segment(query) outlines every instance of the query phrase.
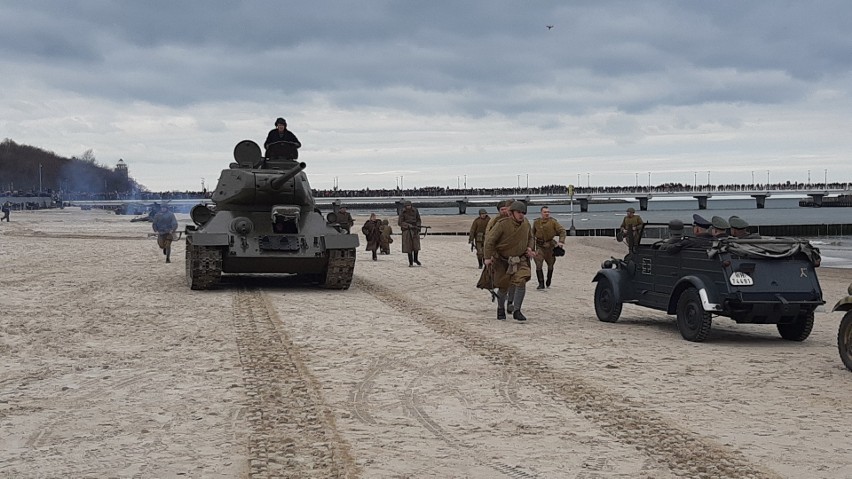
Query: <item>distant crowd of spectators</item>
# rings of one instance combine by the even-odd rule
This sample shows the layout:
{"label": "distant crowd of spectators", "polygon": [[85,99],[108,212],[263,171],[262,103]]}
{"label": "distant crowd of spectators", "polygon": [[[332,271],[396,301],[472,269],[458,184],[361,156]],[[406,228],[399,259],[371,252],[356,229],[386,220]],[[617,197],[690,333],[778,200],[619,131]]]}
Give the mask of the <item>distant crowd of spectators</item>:
{"label": "distant crowd of spectators", "polygon": [[[431,187],[382,189],[312,189],[315,198],[402,197],[480,196],[565,195],[569,192],[567,185],[554,185],[535,187],[507,188],[469,188]],[[668,183],[649,186],[574,186],[574,194],[670,193],[758,191],[787,191],[791,192],[814,189],[850,190],[850,183],[807,183],[789,182],[765,184],[688,185],[681,183]],[[159,192],[140,191],[128,192],[85,192],[79,191],[57,192],[49,190],[40,193],[32,190],[0,192],[0,197],[51,197],[58,201],[93,201],[116,200],[165,201],[181,199],[208,199],[213,196],[209,190],[179,192],[175,191]]]}

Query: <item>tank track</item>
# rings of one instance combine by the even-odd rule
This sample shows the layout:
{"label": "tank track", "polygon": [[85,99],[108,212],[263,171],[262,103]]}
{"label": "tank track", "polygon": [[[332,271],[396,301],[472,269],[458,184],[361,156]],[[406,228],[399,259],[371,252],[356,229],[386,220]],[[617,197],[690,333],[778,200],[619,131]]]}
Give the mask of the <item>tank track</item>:
{"label": "tank track", "polygon": [[186,276],[187,282],[191,289],[196,290],[203,290],[215,288],[218,284],[220,280],[222,269],[222,254],[221,250],[215,247],[198,246],[190,244],[187,240],[186,251]]}
{"label": "tank track", "polygon": [[352,281],[354,271],[356,256],[356,250],[354,249],[342,249],[328,250],[329,258],[325,281],[323,287],[327,289],[348,289]]}

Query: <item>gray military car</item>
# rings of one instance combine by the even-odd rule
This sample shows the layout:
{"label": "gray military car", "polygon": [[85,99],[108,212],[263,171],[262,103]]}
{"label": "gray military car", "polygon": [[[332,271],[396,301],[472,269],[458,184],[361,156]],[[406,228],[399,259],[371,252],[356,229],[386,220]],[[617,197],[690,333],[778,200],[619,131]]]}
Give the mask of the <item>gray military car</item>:
{"label": "gray military car", "polygon": [[820,263],[819,251],[806,240],[794,238],[740,239],[729,237],[712,239],[680,238],[643,239],[633,254],[604,261],[601,268],[592,281],[597,283],[593,302],[598,320],[616,323],[626,302],[676,315],[677,327],[685,340],[700,342],[708,337],[714,316],[726,317],[738,323],[775,324],[783,339],[801,342],[808,337],[813,327],[815,309],[825,303],[815,269]]}

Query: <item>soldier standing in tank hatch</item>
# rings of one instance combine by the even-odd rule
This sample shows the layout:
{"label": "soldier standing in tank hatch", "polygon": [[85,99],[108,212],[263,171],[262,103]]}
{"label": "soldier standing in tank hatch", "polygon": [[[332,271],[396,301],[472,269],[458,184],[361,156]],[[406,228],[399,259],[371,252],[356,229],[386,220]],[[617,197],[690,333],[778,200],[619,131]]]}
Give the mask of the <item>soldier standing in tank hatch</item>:
{"label": "soldier standing in tank hatch", "polygon": [[159,213],[155,215],[152,221],[152,228],[157,234],[157,239],[158,245],[163,251],[163,253],[166,257],[166,263],[170,263],[171,244],[174,239],[174,233],[177,231],[178,225],[175,215],[169,210],[167,205],[162,205]]}
{"label": "soldier standing in tank hatch", "polygon": [[[540,210],[541,216],[534,221],[533,226],[533,234],[535,238],[536,249],[536,255],[534,258],[538,283],[537,289],[545,289],[545,287],[550,287],[556,260],[554,254],[554,250],[557,246],[563,249],[566,238],[566,229],[555,219],[550,216],[549,206],[542,206]],[[548,268],[546,281],[544,276],[543,263],[546,263]],[[552,240],[556,236],[560,237],[558,241]]]}
{"label": "soldier standing in tank hatch", "polygon": [[301,148],[301,143],[293,133],[287,129],[287,123],[285,119],[278,117],[275,122],[275,128],[268,133],[266,141],[264,143],[264,147],[266,151],[265,157],[269,157],[269,147],[273,144],[283,142],[291,144],[296,149]]}
{"label": "soldier standing in tank hatch", "polygon": [[469,234],[469,242],[471,245],[472,251],[475,247],[479,269],[482,269],[484,265],[484,252],[485,230],[490,220],[490,218],[485,209],[480,209],[478,217],[472,223]]}
{"label": "soldier standing in tank hatch", "polygon": [[[497,221],[486,237],[484,248],[485,264],[492,266],[494,273],[494,281],[498,288],[498,299],[497,320],[506,320],[506,308],[503,303],[508,299],[512,300],[514,307],[512,312],[514,320],[523,321],[527,319],[521,311],[524,298],[526,283],[531,279],[530,258],[534,258],[536,254],[534,250],[535,244],[531,226],[525,217],[527,208],[525,203],[521,201],[514,201],[509,209],[510,216]],[[514,292],[510,293],[511,285]],[[511,298],[506,297],[511,293]]]}
{"label": "soldier standing in tank hatch", "polygon": [[418,210],[412,205],[411,201],[405,201],[403,209],[399,216],[398,224],[401,228],[402,244],[402,252],[408,254],[409,267],[413,267],[414,265],[421,266],[418,256],[420,248],[420,237],[421,219]]}
{"label": "soldier standing in tank hatch", "polygon": [[346,206],[340,206],[337,213],[338,223],[349,234],[353,225],[354,227],[354,221],[351,216],[348,212]]}

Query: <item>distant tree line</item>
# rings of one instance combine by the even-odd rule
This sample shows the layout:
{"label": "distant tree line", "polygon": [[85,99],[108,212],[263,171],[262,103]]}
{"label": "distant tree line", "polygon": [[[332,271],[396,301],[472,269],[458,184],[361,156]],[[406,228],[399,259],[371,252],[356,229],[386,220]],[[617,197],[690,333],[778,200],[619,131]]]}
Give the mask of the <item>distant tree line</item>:
{"label": "distant tree line", "polygon": [[18,144],[7,138],[0,142],[0,192],[7,194],[35,194],[47,192],[60,195],[81,192],[99,193],[104,192],[127,192],[145,190],[130,177],[112,168],[98,164],[91,149],[87,150],[78,157],[64,158],[52,152],[31,146]]}

